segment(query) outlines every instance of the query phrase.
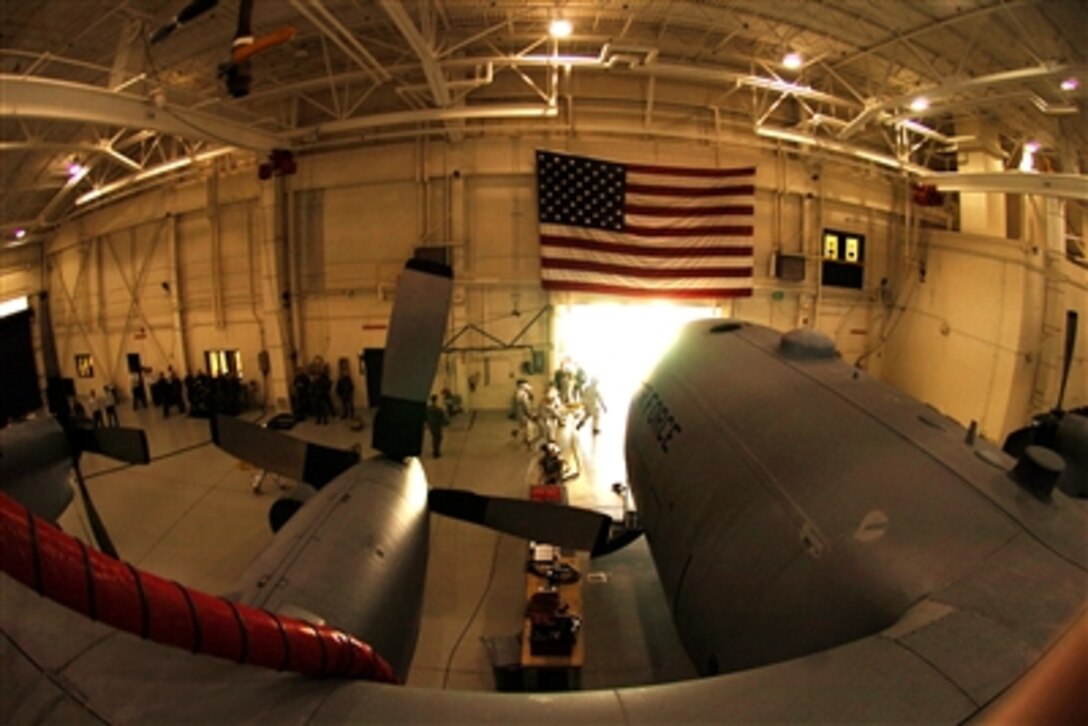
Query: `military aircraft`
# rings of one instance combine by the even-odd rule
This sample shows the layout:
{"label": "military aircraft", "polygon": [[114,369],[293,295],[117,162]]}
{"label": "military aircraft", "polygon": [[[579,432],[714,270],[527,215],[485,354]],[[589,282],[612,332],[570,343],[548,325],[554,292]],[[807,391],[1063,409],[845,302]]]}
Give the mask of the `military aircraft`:
{"label": "military aircraft", "polygon": [[[175,606],[168,616],[150,615],[142,583],[151,581],[48,537],[47,547],[64,551],[81,574],[64,596],[85,610],[107,586],[90,575],[105,569],[131,584],[124,607],[138,635],[160,634],[189,653],[98,626],[6,579],[3,590],[4,712],[7,722],[76,720],[313,722],[402,721],[891,721],[959,722],[984,712],[1072,626],[1088,593],[1087,519],[1083,507],[1052,488],[1056,468],[1044,450],[1031,447],[1018,462],[938,413],[838,360],[830,339],[812,331],[780,332],[739,321],[709,320],[690,324],[648,378],[630,406],[626,449],[630,485],[681,639],[704,677],[681,683],[569,693],[526,694],[443,691],[286,672],[307,659],[306,673],[361,672],[389,680],[406,672],[419,624],[429,511],[450,514],[503,530],[607,553],[635,535],[595,513],[549,504],[430,492],[418,459],[424,402],[431,386],[448,309],[449,270],[411,261],[400,281],[391,326],[374,444],[383,456],[363,462],[226,418],[217,419],[216,440],[226,449],[312,483],[320,491],[293,512],[226,602],[161,581],[152,586]],[[33,548],[28,517],[6,504],[0,508],[0,565],[41,591],[60,589],[45,553]],[[363,639],[385,660],[344,642]],[[260,661],[284,672],[240,664]],[[239,663],[194,654],[211,651]]]}

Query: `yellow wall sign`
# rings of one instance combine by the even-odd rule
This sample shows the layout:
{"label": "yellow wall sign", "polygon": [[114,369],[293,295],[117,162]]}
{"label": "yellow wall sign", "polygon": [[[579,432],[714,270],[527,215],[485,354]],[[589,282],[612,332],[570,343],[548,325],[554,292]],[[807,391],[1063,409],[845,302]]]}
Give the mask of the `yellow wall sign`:
{"label": "yellow wall sign", "polygon": [[79,378],[94,378],[93,357],[89,354],[75,354],[76,373]]}

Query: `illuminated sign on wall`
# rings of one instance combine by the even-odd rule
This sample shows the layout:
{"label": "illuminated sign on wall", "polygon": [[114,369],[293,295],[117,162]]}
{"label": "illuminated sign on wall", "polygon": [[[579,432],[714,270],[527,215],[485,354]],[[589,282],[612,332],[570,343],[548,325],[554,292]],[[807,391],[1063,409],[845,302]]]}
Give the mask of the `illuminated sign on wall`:
{"label": "illuminated sign on wall", "polygon": [[822,281],[824,285],[857,289],[862,289],[863,285],[865,236],[857,233],[825,229],[823,234],[822,255]]}
{"label": "illuminated sign on wall", "polygon": [[89,354],[75,354],[76,371],[79,378],[94,378],[93,357]]}

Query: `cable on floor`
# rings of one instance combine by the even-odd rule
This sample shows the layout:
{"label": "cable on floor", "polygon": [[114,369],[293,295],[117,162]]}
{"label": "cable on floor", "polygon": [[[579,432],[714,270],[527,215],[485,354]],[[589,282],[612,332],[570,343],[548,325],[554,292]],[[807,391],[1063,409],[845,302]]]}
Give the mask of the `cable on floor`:
{"label": "cable on floor", "polygon": [[478,615],[492,586],[496,572],[499,549],[504,535],[497,533],[486,584],[472,613],[456,640],[449,654],[444,672],[442,688],[447,688],[454,658],[465,636]]}

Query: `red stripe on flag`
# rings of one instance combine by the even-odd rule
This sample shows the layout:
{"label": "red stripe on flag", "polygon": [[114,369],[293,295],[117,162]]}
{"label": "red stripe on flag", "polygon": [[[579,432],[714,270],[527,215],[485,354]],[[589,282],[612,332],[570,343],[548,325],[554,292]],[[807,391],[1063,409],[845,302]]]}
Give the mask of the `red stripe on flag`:
{"label": "red stripe on flag", "polygon": [[673,299],[696,299],[719,298],[748,297],[752,295],[752,288],[710,288],[679,290],[650,290],[607,285],[543,280],[542,285],[545,289],[561,291],[619,295],[629,297]]}
{"label": "red stripe on flag", "polygon": [[730,256],[743,257],[753,255],[753,247],[749,245],[725,246],[721,245],[685,248],[649,246],[634,244],[614,243],[549,235],[541,235],[541,245],[592,251],[660,257],[691,257]]}
{"label": "red stripe on flag", "polygon": [[741,237],[753,237],[753,227],[749,225],[727,226],[708,226],[688,228],[674,227],[657,228],[626,225],[624,231],[628,234],[643,237],[698,237],[710,235],[721,235]]}
{"label": "red stripe on flag", "polygon": [[651,194],[661,196],[688,197],[726,196],[753,196],[755,192],[754,185],[721,186],[700,188],[639,184],[627,183],[626,188],[626,193]]}
{"label": "red stripe on flag", "polygon": [[733,215],[747,216],[754,215],[754,205],[727,205],[685,208],[679,207],[639,205],[629,204],[624,208],[627,214],[655,217],[673,217],[684,218],[710,216]]}
{"label": "red stripe on flag", "polygon": [[637,173],[698,178],[729,178],[745,176],[754,176],[756,171],[755,167],[722,169],[702,168],[691,168],[633,164],[625,164],[627,173]]}
{"label": "red stripe on flag", "polygon": [[637,267],[626,265],[601,263],[592,261],[542,257],[541,262],[542,268],[585,271],[623,275],[634,278],[664,279],[705,278],[711,277],[738,278],[750,277],[752,272],[750,267],[733,268],[713,267],[697,267],[673,269]]}

